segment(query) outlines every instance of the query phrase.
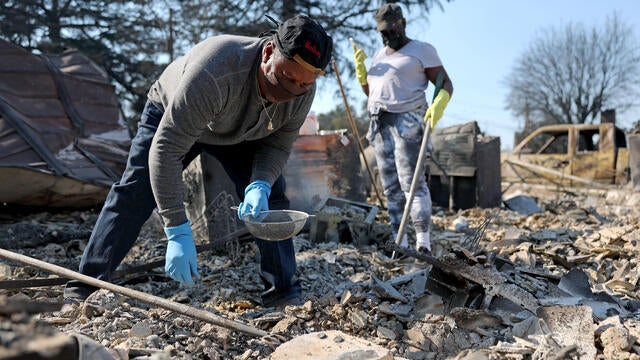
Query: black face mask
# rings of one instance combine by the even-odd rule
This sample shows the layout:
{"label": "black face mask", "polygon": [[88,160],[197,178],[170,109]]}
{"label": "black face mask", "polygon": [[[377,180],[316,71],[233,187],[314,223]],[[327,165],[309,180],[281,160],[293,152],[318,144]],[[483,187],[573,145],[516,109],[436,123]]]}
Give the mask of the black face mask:
{"label": "black face mask", "polygon": [[308,90],[298,86],[280,76],[272,69],[272,70],[265,74],[267,91],[276,102],[284,102],[289,101],[297,97],[304,95]]}
{"label": "black face mask", "polygon": [[392,49],[397,50],[401,48],[404,44],[403,38],[399,32],[395,31],[384,31],[386,32],[381,33],[382,39],[384,44]]}

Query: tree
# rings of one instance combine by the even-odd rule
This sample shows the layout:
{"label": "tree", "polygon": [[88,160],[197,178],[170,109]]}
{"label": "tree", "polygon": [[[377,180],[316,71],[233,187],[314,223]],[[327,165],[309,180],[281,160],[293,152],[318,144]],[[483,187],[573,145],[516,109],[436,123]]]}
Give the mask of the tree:
{"label": "tree", "polygon": [[[383,3],[396,1],[336,0],[321,1],[315,0],[284,0],[280,1],[268,0],[197,0],[188,2],[178,1],[176,7],[184,20],[182,29],[185,33],[180,32],[187,38],[190,33],[192,42],[197,42],[208,36],[220,33],[230,33],[254,36],[274,26],[267,19],[264,15],[270,15],[280,21],[288,18],[296,14],[305,14],[317,19],[334,39],[334,44],[347,43],[350,37],[358,39],[366,46],[379,42],[375,28],[374,13]],[[406,14],[425,15],[434,7],[442,8],[442,0],[408,0],[402,2]],[[334,55],[340,55],[340,46],[335,46]]]}
{"label": "tree", "polygon": [[592,28],[588,30],[581,25],[568,24],[563,32],[553,28],[542,33],[518,59],[514,68],[506,79],[509,88],[509,92],[506,103],[515,116],[526,116],[531,123],[541,124],[564,123],[594,123],[597,117],[603,109],[614,108],[621,113],[638,103],[640,76],[640,52],[631,27],[621,22],[615,13],[606,20],[603,29]]}
{"label": "tree", "polygon": [[160,44],[164,43],[166,35],[163,31],[166,27],[164,22],[158,22],[156,13],[143,0],[131,1],[120,0],[116,1],[90,0],[81,1],[71,0],[24,0],[4,2],[0,7],[0,36],[20,46],[37,53],[58,53],[68,48],[76,48],[106,70],[112,80],[122,104],[127,104],[139,113],[144,103],[144,99],[151,80],[157,77],[164,65],[156,61]]}
{"label": "tree", "polygon": [[[283,20],[299,13],[308,15],[318,20],[334,38],[334,57],[339,63],[348,65],[347,69],[352,70],[351,53],[342,55],[339,44],[347,43],[350,36],[359,39],[364,47],[377,42],[372,40],[376,34],[373,13],[384,1],[349,0],[345,1],[333,0],[326,1],[310,0],[195,0],[191,1],[167,0],[152,2],[141,0],[19,0],[10,0],[0,3],[0,37],[33,51],[46,52],[57,52],[69,47],[76,48],[104,68],[112,78],[122,104],[126,106],[125,113],[131,120],[137,120],[145,101],[148,88],[168,62],[181,55],[198,42],[209,36],[224,33],[255,36],[275,27],[264,15],[271,15],[278,20]],[[427,13],[435,6],[442,7],[441,0],[409,0],[403,2],[407,14]]]}

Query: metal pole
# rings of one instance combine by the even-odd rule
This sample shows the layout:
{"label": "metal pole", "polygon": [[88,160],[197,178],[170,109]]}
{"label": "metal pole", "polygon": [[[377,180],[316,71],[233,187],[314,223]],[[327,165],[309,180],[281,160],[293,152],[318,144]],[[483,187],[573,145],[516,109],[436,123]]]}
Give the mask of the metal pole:
{"label": "metal pole", "polygon": [[353,131],[357,141],[359,149],[366,167],[369,174],[370,179],[380,205],[381,210],[385,208],[383,204],[382,198],[380,194],[376,185],[374,176],[366,158],[363,147],[360,141],[359,133],[356,126],[355,122],[353,119],[343,86],[340,77],[339,73],[335,59],[333,59],[332,63],[336,76],[339,87],[342,95],[346,110],[348,119]]}
{"label": "metal pole", "polygon": [[196,319],[229,329],[239,331],[246,334],[258,337],[268,336],[267,332],[256,328],[221,317],[210,312],[192,307],[179,303],[107,282],[52,264],[23,255],[12,252],[4,249],[0,249],[0,258],[38,268],[58,275],[77,280],[90,285],[104,289],[153,305]]}
{"label": "metal pole", "polygon": [[[419,177],[424,175],[422,170],[425,156],[429,141],[431,130],[430,124],[426,124],[426,130],[423,137],[418,160],[412,181],[409,194],[406,200],[405,207],[402,218],[395,241],[395,244],[399,246],[402,242],[402,241],[413,200]],[[392,258],[395,258],[395,250],[392,254]]]}

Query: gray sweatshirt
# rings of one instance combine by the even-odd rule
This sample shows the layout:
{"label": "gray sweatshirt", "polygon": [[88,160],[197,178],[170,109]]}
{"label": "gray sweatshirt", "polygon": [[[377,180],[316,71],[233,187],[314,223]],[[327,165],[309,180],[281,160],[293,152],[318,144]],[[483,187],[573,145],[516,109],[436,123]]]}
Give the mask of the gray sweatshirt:
{"label": "gray sweatshirt", "polygon": [[[196,45],[184,56],[171,63],[152,86],[148,94],[148,99],[165,112],[152,142],[149,155],[149,167],[151,184],[159,212],[166,226],[182,225],[187,219],[183,203],[182,161],[186,153],[196,142],[215,145],[229,145],[249,141],[258,140],[260,144],[253,161],[252,180],[263,180],[273,184],[280,175],[289,156],[291,148],[311,106],[315,92],[315,84],[306,94],[286,103],[267,105],[265,112],[258,93],[257,73],[261,59],[261,49],[266,39],[227,35],[211,37]],[[273,130],[267,129],[271,119]]]}

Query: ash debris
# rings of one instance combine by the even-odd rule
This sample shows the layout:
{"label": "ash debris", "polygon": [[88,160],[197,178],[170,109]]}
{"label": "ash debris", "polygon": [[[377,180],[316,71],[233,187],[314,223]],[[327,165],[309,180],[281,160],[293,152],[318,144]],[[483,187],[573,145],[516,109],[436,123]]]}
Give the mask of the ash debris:
{"label": "ash debris", "polygon": [[[267,331],[270,335],[259,339],[103,290],[97,292],[81,305],[62,305],[62,284],[34,287],[10,287],[12,280],[56,279],[44,271],[0,260],[0,354],[23,354],[34,348],[64,349],[72,344],[113,359],[253,359],[304,358],[307,336],[316,344],[326,340],[325,355],[338,354],[341,345],[350,347],[353,357],[379,359],[538,359],[563,358],[640,359],[640,321],[638,300],[640,221],[640,208],[634,193],[622,190],[565,194],[549,194],[528,189],[541,211],[525,215],[505,207],[489,209],[476,208],[454,212],[435,209],[433,235],[435,263],[416,262],[410,255],[393,258],[386,244],[390,234],[384,210],[378,212],[371,228],[371,242],[315,241],[306,230],[294,238],[297,253],[298,275],[303,286],[304,304],[280,309],[260,306],[261,281],[257,269],[257,247],[247,238],[236,239],[223,248],[199,254],[201,281],[193,287],[183,288],[163,274],[162,267],[118,278],[117,284],[201,309]],[[0,226],[3,242],[16,252],[76,270],[87,236],[87,225],[95,222],[95,212],[66,211],[2,216]],[[165,241],[158,218],[148,220],[136,245],[124,261],[122,270],[163,258]],[[486,225],[481,237],[473,241],[474,230]],[[22,231],[24,224],[32,224],[31,232]],[[371,347],[362,351],[360,341]]]}

